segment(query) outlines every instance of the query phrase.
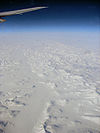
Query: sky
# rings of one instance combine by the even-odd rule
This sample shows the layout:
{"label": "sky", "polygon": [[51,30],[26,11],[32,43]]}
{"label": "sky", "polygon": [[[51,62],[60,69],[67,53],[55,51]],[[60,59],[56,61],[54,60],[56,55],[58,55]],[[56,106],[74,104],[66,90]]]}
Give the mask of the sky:
{"label": "sky", "polygon": [[24,31],[74,31],[78,30],[85,31],[99,31],[100,29],[100,17],[99,10],[100,6],[98,1],[90,0],[80,0],[82,1],[74,0],[65,0],[67,1],[61,0],[7,0],[5,4],[4,0],[1,0],[0,3],[0,11],[5,11],[18,9],[31,7],[40,6],[46,6],[49,8],[40,10],[34,12],[26,13],[22,15],[18,15],[6,17],[7,22],[0,24],[0,27],[1,31]]}

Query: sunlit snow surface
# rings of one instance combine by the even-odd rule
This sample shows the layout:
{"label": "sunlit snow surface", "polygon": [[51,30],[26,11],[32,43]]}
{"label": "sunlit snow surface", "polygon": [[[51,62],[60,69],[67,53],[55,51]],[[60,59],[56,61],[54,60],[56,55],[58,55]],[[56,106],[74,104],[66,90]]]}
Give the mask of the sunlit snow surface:
{"label": "sunlit snow surface", "polygon": [[21,38],[21,35],[4,35],[4,34],[0,36],[0,100],[0,133],[63,133],[100,133],[100,55],[97,51],[87,50],[84,48],[80,48],[70,45],[64,44],[60,42],[46,38],[41,38],[39,41],[39,37],[35,38],[34,35],[30,37],[31,36],[23,35]]}

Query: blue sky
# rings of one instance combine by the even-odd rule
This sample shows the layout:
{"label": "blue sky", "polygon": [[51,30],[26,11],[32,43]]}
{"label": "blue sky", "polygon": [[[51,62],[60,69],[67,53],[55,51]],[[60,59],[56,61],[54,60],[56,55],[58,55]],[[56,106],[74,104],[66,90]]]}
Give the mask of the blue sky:
{"label": "blue sky", "polygon": [[6,17],[7,21],[7,22],[0,24],[0,26],[1,32],[5,31],[15,31],[13,32],[20,31],[57,31],[78,31],[82,30],[89,31],[99,31],[100,29],[100,21],[99,6],[97,5],[60,5],[54,5],[50,6],[49,5],[48,9],[45,9],[33,12],[27,13],[22,15],[18,15]]}

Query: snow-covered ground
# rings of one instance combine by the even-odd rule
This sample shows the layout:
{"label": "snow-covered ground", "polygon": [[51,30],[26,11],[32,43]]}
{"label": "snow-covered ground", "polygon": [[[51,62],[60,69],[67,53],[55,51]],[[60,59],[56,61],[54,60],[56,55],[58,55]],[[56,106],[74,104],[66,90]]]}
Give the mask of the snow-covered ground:
{"label": "snow-covered ground", "polygon": [[39,41],[39,35],[37,38],[31,37],[27,37],[27,35],[11,35],[4,35],[4,34],[0,36],[1,43],[0,41],[0,133],[63,133],[100,133],[100,55],[97,51],[88,50],[70,45],[65,45],[59,41],[51,40],[47,38],[41,38]]}

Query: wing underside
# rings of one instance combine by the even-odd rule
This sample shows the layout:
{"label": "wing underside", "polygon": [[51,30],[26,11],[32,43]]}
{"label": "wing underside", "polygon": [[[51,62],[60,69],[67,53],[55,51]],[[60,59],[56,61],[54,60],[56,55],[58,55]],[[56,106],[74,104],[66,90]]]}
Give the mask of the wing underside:
{"label": "wing underside", "polygon": [[31,8],[18,10],[11,11],[3,12],[0,13],[0,17],[10,16],[10,15],[23,14],[24,13],[33,11],[45,8],[48,8],[46,7],[33,7],[35,8]]}

